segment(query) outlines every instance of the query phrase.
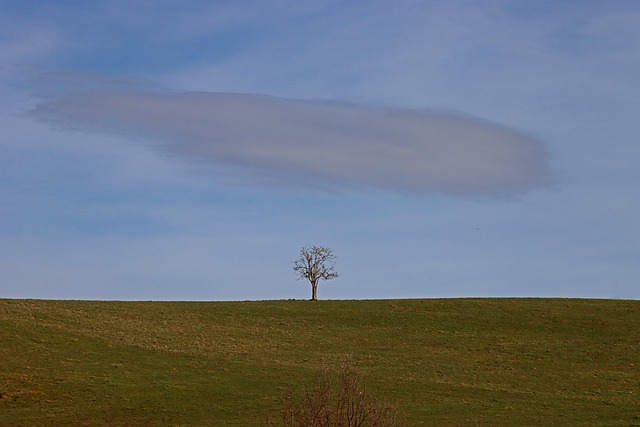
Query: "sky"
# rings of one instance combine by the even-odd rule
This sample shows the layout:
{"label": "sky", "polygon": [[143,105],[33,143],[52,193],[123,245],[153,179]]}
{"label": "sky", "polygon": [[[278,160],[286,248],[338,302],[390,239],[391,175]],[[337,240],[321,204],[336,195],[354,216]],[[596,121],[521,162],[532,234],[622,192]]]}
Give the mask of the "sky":
{"label": "sky", "polygon": [[303,245],[327,246],[334,250],[339,278],[319,284],[319,299],[439,298],[444,297],[561,297],[640,299],[640,5],[638,1],[423,0],[336,0],[92,1],[0,0],[0,298],[123,300],[249,300],[310,298],[310,284],[297,280],[292,267]]}

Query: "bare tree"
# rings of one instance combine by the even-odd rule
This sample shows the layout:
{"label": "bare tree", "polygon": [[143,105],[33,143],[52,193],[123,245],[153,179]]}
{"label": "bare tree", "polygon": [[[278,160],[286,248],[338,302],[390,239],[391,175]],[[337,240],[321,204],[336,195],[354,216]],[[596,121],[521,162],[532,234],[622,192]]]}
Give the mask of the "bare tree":
{"label": "bare tree", "polygon": [[298,280],[305,279],[310,282],[312,289],[312,300],[317,300],[317,288],[318,284],[321,279],[330,280],[338,277],[338,273],[334,270],[335,261],[335,256],[330,248],[322,246],[312,246],[308,247],[304,246],[300,251],[300,258],[294,262],[294,271],[298,276]]}

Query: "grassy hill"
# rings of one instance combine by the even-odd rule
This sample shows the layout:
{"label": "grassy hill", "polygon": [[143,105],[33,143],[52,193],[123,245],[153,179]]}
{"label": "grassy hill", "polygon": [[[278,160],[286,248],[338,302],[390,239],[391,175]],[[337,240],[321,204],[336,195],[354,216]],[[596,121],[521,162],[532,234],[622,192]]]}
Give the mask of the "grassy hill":
{"label": "grassy hill", "polygon": [[0,300],[0,426],[70,425],[149,426],[180,425],[258,426],[278,415],[282,393],[288,386],[301,391],[321,369],[338,369],[344,362],[359,373],[370,393],[395,405],[411,426],[488,425],[608,425],[640,425],[640,301],[542,299],[438,299],[434,300],[206,302],[111,302]]}

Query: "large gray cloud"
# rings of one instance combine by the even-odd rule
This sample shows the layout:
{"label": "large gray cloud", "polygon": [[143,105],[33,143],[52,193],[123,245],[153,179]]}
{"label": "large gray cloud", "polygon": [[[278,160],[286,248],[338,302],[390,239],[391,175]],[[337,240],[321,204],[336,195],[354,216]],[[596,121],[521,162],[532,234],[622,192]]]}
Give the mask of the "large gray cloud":
{"label": "large gray cloud", "polygon": [[275,172],[285,179],[416,192],[441,192],[457,194],[488,194],[521,191],[544,183],[546,173],[543,150],[539,142],[527,135],[497,124],[454,113],[428,110],[410,110],[368,107],[339,102],[285,99],[258,95],[196,92],[172,94],[137,90],[77,94],[42,102],[27,115],[51,123],[59,127],[121,134],[159,143],[166,151],[218,164]]}

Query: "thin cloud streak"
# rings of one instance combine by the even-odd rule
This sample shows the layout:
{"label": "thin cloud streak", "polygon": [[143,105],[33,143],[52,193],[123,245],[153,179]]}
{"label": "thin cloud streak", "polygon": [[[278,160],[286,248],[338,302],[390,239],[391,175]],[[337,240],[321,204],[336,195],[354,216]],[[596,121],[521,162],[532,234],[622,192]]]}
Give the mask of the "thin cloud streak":
{"label": "thin cloud streak", "polygon": [[539,141],[527,135],[497,124],[450,112],[377,108],[330,101],[289,99],[247,94],[196,92],[171,94],[137,90],[124,90],[78,94],[43,102],[27,113],[29,117],[49,123],[60,129],[112,133],[140,139],[169,152],[221,166],[232,166],[276,173],[293,182],[298,180],[322,184],[353,186],[417,193],[441,192],[458,195],[499,194],[518,192],[542,185],[547,179],[544,151]]}

